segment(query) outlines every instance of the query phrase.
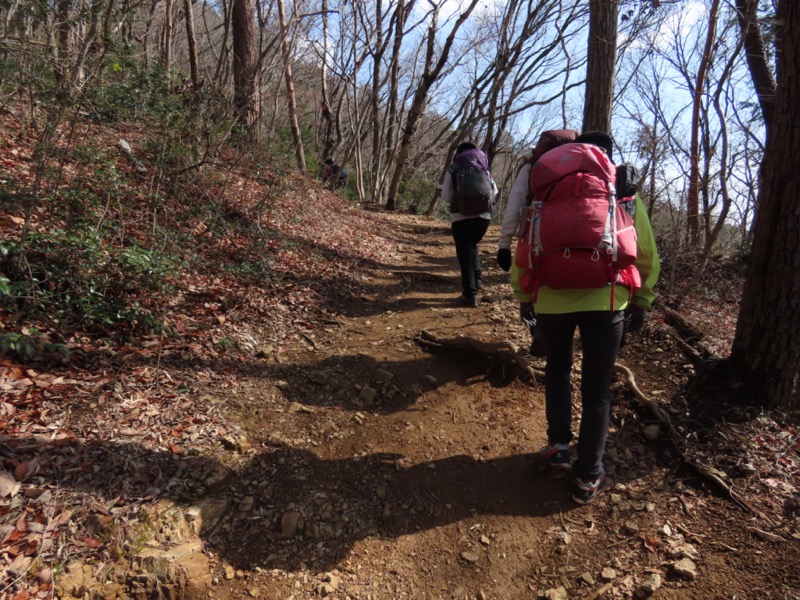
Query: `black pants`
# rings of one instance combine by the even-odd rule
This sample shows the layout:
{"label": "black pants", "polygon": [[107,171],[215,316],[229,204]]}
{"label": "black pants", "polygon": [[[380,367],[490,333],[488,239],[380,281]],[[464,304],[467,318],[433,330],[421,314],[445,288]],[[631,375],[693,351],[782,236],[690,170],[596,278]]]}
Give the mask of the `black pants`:
{"label": "black pants", "polygon": [[611,395],[610,388],[613,368],[623,332],[624,316],[623,311],[587,311],[564,314],[538,314],[538,331],[544,338],[547,352],[545,394],[549,444],[566,444],[572,439],[571,422],[571,391],[570,375],[573,361],[573,339],[576,327],[580,330],[582,350],[581,404],[582,408],[577,450],[577,460],[573,466],[573,471],[577,477],[586,480],[596,479],[603,471],[603,459],[609,423]]}
{"label": "black pants", "polygon": [[482,273],[478,245],[484,236],[489,226],[489,220],[482,218],[477,217],[460,220],[452,223],[452,232],[461,273],[462,292],[465,297],[475,297],[478,290],[478,282],[481,278]]}

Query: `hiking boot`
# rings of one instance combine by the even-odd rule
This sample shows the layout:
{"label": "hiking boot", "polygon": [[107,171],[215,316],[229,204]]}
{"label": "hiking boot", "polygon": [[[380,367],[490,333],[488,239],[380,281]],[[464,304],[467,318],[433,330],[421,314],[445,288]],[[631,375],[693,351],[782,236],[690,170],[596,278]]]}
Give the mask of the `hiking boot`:
{"label": "hiking boot", "polygon": [[605,473],[601,473],[596,479],[586,480],[579,478],[576,479],[576,487],[573,493],[572,497],[575,502],[579,504],[584,505],[591,503],[597,495],[599,491],[602,487],[605,481]]}
{"label": "hiking boot", "polygon": [[471,308],[478,307],[478,300],[476,296],[472,296],[462,295],[460,299],[461,305],[465,307],[469,307]]}
{"label": "hiking boot", "polygon": [[538,451],[535,458],[540,462],[559,468],[565,469],[569,469],[571,465],[568,445],[564,444],[555,444],[545,446]]}
{"label": "hiking boot", "polygon": [[483,288],[482,280],[481,278],[477,278],[476,281],[476,289],[478,290],[482,290]]}

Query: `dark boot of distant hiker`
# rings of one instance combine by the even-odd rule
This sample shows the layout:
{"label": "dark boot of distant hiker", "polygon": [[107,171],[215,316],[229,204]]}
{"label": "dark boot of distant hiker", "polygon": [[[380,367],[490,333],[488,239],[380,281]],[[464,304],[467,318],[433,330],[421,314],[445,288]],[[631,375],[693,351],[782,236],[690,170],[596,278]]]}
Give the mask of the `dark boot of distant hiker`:
{"label": "dark boot of distant hiker", "polygon": [[477,307],[479,303],[477,297],[473,295],[462,294],[459,299],[461,305],[465,307],[472,308]]}

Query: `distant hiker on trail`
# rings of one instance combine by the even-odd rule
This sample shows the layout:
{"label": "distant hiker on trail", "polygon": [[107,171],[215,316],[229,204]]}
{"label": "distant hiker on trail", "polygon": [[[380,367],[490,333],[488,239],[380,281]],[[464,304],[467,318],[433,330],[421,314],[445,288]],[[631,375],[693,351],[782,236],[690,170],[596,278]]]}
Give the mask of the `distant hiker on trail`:
{"label": "distant hiker on trail", "polygon": [[[612,371],[628,319],[627,331],[640,331],[647,311],[655,297],[653,289],[661,269],[652,229],[643,203],[628,180],[627,165],[613,166],[611,136],[602,132],[588,132],[545,154],[531,168],[532,210],[527,219],[526,231],[518,243],[515,261],[522,271],[515,283],[518,297],[531,297],[538,322],[538,331],[546,343],[545,392],[548,443],[536,455],[541,462],[572,470],[577,480],[572,499],[581,504],[592,502],[606,477],[603,461],[610,415]],[[583,353],[581,379],[581,414],[576,461],[570,465],[569,444],[573,437],[571,426],[571,374],[573,359],[573,339],[576,328],[580,331]]]}
{"label": "distant hiker on trail", "polygon": [[491,218],[491,210],[498,192],[496,185],[491,176],[486,155],[472,143],[466,141],[457,147],[455,156],[441,184],[441,194],[443,201],[449,203],[451,214],[451,227],[461,274],[462,295],[459,302],[466,307],[478,307],[477,293],[482,287],[482,271],[478,246],[488,228]]}
{"label": "distant hiker on trail", "polygon": [[333,189],[338,189],[347,186],[348,174],[340,165],[334,163],[330,157],[325,160],[325,165],[323,177],[323,181]]}
{"label": "distant hiker on trail", "polygon": [[[521,156],[522,163],[510,191],[498,241],[498,247],[496,259],[499,266],[505,271],[511,270],[512,287],[516,287],[515,283],[519,277],[520,271],[512,259],[511,243],[513,238],[521,237],[531,200],[530,189],[530,178],[531,166],[546,152],[562,144],[574,141],[578,135],[577,131],[567,129],[543,131],[536,145],[524,149]],[[514,293],[520,304],[520,318],[529,329],[531,336],[530,354],[534,356],[545,356],[544,337],[538,334],[537,320],[529,294]]]}

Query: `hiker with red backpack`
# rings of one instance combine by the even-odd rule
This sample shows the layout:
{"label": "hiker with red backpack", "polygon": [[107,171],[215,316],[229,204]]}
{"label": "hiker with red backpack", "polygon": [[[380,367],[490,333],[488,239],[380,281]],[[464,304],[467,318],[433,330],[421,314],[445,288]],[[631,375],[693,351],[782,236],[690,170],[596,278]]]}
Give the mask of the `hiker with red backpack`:
{"label": "hiker with red backpack", "polygon": [[[515,282],[518,280],[520,271],[513,261],[511,248],[512,238],[519,238],[522,234],[531,200],[529,189],[529,183],[531,166],[546,152],[560,145],[574,141],[579,134],[576,130],[565,129],[563,130],[547,130],[542,133],[535,146],[530,146],[524,150],[521,156],[522,163],[510,191],[498,241],[496,260],[501,269],[507,272],[511,270],[512,287],[516,288]],[[515,297],[520,303],[520,319],[529,329],[531,336],[530,354],[534,356],[545,356],[544,338],[538,334],[537,320],[529,294],[515,292]]]}
{"label": "hiker with red backpack", "polygon": [[482,270],[478,245],[486,233],[492,217],[491,213],[498,191],[495,183],[491,176],[486,155],[471,142],[464,142],[457,147],[455,155],[441,186],[441,196],[444,202],[449,203],[451,214],[451,227],[461,274],[462,295],[458,298],[463,307],[478,307],[477,293],[482,287]]}
{"label": "hiker with red backpack", "polygon": [[[572,498],[581,505],[591,502],[605,481],[603,461],[610,415],[612,369],[624,334],[626,313],[629,318],[628,331],[638,331],[643,326],[646,312],[655,298],[653,289],[661,269],[652,229],[643,202],[628,183],[630,171],[612,162],[612,138],[605,132],[586,132],[577,137],[574,143],[563,144],[541,156],[530,168],[531,205],[524,233],[519,240],[515,260],[521,271],[514,290],[519,298],[531,300],[546,348],[545,395],[548,443],[536,455],[541,462],[572,470],[577,480]],[[582,346],[581,398],[582,408],[575,463],[571,463],[569,445],[573,437],[571,426],[571,374],[573,359],[573,340],[576,328],[580,331]]]}

